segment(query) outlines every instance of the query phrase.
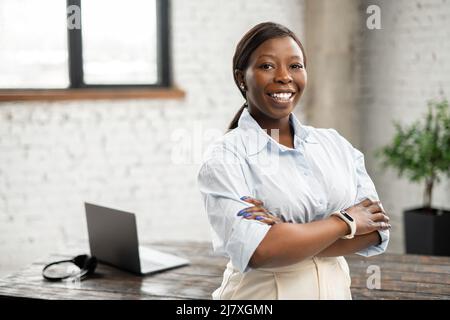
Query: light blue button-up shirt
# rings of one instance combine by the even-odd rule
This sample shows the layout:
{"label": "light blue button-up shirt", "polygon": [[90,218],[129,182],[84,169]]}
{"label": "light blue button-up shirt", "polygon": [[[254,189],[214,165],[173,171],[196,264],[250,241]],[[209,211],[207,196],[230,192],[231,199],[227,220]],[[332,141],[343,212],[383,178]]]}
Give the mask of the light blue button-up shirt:
{"label": "light blue button-up shirt", "polygon": [[[327,218],[331,213],[351,206],[367,198],[379,200],[374,184],[366,172],[363,154],[354,147],[334,129],[320,129],[300,124],[294,114],[290,114],[290,121],[294,130],[294,148],[292,149],[280,144],[263,130],[245,108],[235,129],[230,131],[209,146],[198,174],[198,184],[211,227],[214,252],[229,257],[234,267],[241,272],[249,271],[248,263],[255,250],[271,227],[259,221],[245,219],[236,215],[239,211],[252,205],[239,199],[244,196],[249,196],[263,201],[265,208],[285,221],[296,223],[306,223]],[[356,253],[365,256],[370,256],[382,253],[386,250],[389,239],[389,231],[379,231],[382,240],[381,244],[372,246]]]}

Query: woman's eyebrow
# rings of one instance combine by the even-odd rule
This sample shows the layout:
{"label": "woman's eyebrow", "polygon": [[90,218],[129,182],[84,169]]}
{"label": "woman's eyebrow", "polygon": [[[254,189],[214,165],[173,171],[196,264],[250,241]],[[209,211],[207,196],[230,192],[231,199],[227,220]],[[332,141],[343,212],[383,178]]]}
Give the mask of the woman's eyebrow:
{"label": "woman's eyebrow", "polygon": [[[276,55],[268,54],[263,54],[259,56],[258,59],[263,57],[267,57],[275,59],[278,57]],[[297,55],[294,55],[289,58],[291,59],[297,59],[302,60],[302,58],[301,57]]]}

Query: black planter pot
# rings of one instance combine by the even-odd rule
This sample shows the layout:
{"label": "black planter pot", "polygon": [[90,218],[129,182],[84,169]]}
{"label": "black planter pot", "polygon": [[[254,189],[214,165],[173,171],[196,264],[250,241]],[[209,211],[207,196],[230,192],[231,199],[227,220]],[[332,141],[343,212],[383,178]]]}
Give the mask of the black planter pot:
{"label": "black planter pot", "polygon": [[441,209],[431,208],[416,208],[403,211],[404,218],[406,253],[411,254],[435,255],[444,256],[450,256],[450,211]]}

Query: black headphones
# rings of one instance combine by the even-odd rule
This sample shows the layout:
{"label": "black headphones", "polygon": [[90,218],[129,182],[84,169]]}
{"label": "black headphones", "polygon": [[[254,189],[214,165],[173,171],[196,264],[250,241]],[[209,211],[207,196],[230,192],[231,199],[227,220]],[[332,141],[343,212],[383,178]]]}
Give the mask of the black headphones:
{"label": "black headphones", "polygon": [[[97,259],[95,256],[83,255],[79,255],[70,260],[63,260],[50,263],[45,266],[42,271],[42,274],[45,279],[51,281],[59,281],[73,277],[79,278],[81,280],[95,271],[97,264]],[[79,268],[74,274],[72,266],[74,265]],[[64,269],[63,265],[67,265],[65,269]]]}

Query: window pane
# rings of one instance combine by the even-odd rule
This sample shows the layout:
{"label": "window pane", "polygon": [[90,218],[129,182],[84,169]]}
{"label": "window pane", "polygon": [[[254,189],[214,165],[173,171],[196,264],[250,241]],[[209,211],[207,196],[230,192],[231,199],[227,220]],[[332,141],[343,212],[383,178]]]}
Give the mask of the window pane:
{"label": "window pane", "polygon": [[83,50],[84,79],[86,84],[151,84],[157,82],[157,43],[156,0],[134,0],[132,4],[119,0],[91,0],[82,2],[81,8],[82,16],[82,28]]}
{"label": "window pane", "polygon": [[68,69],[67,38],[66,9],[66,1],[56,0],[0,0],[0,88],[63,88],[69,86]]}

